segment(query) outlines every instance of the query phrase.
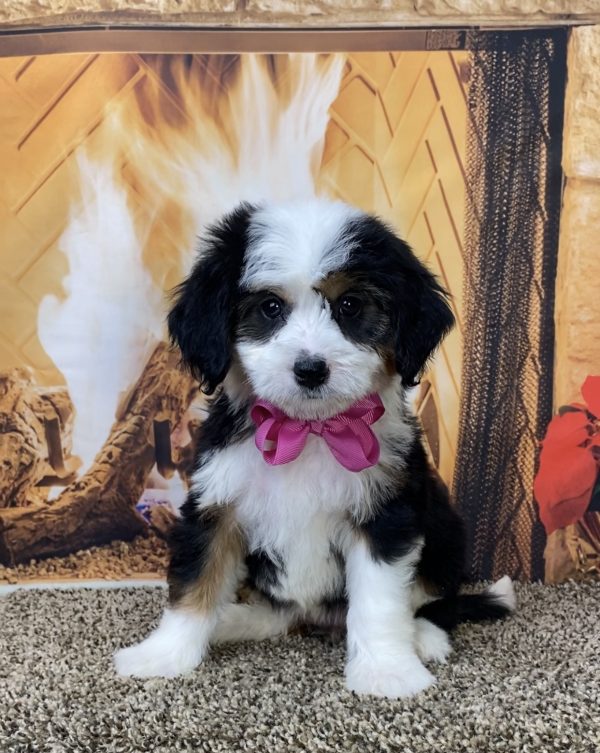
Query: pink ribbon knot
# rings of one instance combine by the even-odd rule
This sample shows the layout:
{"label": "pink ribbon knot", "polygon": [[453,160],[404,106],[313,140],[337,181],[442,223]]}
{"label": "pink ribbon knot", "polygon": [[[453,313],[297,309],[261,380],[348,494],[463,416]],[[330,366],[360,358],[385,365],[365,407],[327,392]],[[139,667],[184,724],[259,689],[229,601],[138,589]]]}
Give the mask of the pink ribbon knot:
{"label": "pink ribbon knot", "polygon": [[282,411],[268,401],[258,399],[251,410],[250,415],[257,427],[255,438],[256,446],[261,452],[265,461],[271,465],[278,465],[288,463],[294,460],[301,454],[310,433],[321,436],[338,462],[349,471],[357,472],[374,465],[379,461],[380,450],[379,443],[370,426],[382,416],[385,410],[379,395],[372,394],[356,402],[344,412],[325,420],[304,420],[290,418]]}

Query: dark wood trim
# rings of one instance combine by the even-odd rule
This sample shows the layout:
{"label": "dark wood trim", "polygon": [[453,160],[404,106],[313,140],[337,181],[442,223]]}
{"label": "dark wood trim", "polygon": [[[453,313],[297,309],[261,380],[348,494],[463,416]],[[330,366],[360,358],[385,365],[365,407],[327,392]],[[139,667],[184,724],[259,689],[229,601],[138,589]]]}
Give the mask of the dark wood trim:
{"label": "dark wood trim", "polygon": [[0,31],[0,57],[69,53],[108,52],[165,53],[238,53],[345,52],[388,50],[393,51],[437,49],[461,49],[464,43],[465,32],[458,29],[396,29],[390,28],[322,29],[262,28],[234,29],[212,28],[192,29],[188,27],[168,28],[103,26],[105,27],[75,28],[69,27],[21,31]]}

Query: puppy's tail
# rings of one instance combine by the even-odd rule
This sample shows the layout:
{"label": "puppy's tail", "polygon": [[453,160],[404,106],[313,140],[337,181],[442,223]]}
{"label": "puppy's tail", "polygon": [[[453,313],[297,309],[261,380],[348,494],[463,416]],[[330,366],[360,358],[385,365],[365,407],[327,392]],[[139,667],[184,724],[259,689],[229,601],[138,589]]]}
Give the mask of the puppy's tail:
{"label": "puppy's tail", "polygon": [[477,594],[459,594],[455,596],[440,598],[422,605],[416,612],[416,616],[425,618],[446,631],[451,631],[460,623],[470,621],[474,622],[503,619],[516,610],[516,598],[512,581],[508,576],[505,576],[481,593]]}

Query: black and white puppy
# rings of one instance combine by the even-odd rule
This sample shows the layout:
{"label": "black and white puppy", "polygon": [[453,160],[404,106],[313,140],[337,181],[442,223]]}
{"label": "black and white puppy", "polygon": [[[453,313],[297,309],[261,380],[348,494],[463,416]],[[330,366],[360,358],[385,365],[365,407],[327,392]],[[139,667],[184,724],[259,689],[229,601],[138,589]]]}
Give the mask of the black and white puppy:
{"label": "black and white puppy", "polygon": [[[435,679],[422,662],[445,660],[450,650],[448,633],[459,621],[500,618],[515,608],[511,580],[504,578],[481,595],[458,595],[464,564],[464,537],[460,519],[449,504],[447,492],[428,463],[417,424],[405,397],[454,320],[444,290],[403,241],[380,221],[344,204],[317,199],[278,205],[242,205],[208,231],[191,274],[178,289],[168,321],[171,337],[181,350],[185,362],[210,394],[222,383],[202,430],[193,483],[172,536],[168,606],[157,629],[143,643],[117,652],[114,662],[120,675],[171,677],[191,670],[202,661],[212,643],[274,637],[301,623],[347,626],[346,687],[357,692],[392,697],[407,696],[429,687]],[[350,453],[364,449],[360,470],[342,463],[320,433],[327,422],[348,415],[367,398],[379,406],[359,428]],[[257,399],[291,422],[292,431],[312,427],[291,460],[282,441],[283,460],[266,462],[279,439],[270,432],[258,449]],[[242,603],[237,597],[242,585],[251,596]]]}

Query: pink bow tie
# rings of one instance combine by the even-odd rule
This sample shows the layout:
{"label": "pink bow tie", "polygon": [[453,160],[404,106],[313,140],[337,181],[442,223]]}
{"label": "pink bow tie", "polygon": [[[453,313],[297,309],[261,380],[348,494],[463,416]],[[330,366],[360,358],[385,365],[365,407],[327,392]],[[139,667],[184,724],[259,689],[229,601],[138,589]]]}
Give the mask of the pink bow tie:
{"label": "pink bow tie", "polygon": [[[321,436],[338,462],[348,470],[357,472],[374,465],[378,462],[380,452],[379,443],[370,426],[382,416],[385,410],[380,397],[374,393],[358,401],[344,412],[323,421],[294,419],[289,417],[274,405],[264,400],[258,400],[251,409],[251,417],[257,427],[255,442],[266,462],[273,466],[293,461],[301,454],[310,433]],[[270,448],[266,450],[267,443],[271,443]]]}

